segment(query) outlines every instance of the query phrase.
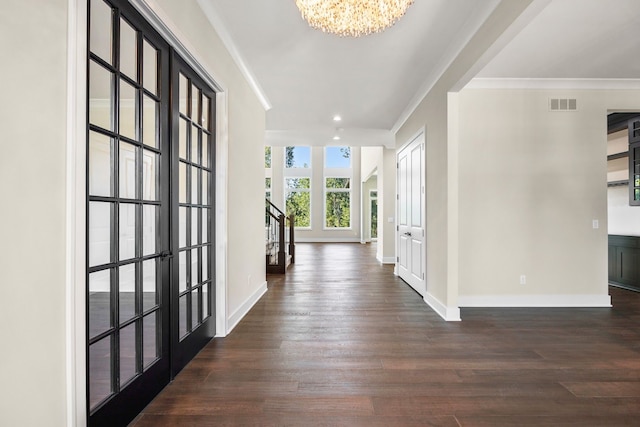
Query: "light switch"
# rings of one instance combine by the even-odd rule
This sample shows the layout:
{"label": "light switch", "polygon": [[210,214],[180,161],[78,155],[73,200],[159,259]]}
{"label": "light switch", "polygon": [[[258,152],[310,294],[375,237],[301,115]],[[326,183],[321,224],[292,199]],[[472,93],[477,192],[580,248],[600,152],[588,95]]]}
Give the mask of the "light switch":
{"label": "light switch", "polygon": [[389,223],[393,223],[394,221],[394,217],[388,217],[388,221]]}
{"label": "light switch", "polygon": [[599,227],[599,220],[595,219],[592,221],[592,225],[593,229],[598,229]]}

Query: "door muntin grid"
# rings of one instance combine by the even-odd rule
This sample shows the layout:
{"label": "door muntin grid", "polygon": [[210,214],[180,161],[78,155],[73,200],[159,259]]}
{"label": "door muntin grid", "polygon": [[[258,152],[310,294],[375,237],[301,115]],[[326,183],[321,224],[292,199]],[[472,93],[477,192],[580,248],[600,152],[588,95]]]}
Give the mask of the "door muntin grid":
{"label": "door muntin grid", "polygon": [[211,266],[212,250],[213,167],[212,151],[213,137],[211,128],[212,99],[205,88],[181,72],[178,76],[178,156],[178,210],[179,222],[178,245],[178,340],[183,341],[211,316],[211,291],[213,280],[213,274]]}
{"label": "door muntin grid", "polygon": [[162,207],[164,202],[159,194],[162,154],[160,139],[160,104],[169,100],[160,91],[160,50],[125,18],[117,7],[103,0],[89,0],[88,110],[87,145],[87,271],[88,413],[95,411],[153,365],[162,354],[160,324],[163,313],[160,288],[161,271],[160,250],[162,246],[160,231],[165,221]]}

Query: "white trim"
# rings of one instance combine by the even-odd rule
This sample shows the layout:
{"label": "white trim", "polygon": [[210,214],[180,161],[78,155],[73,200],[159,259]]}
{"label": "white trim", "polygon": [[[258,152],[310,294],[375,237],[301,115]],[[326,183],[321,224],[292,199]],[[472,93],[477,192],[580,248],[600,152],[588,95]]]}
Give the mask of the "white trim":
{"label": "white trim", "polygon": [[460,315],[460,311],[459,307],[448,307],[443,304],[438,299],[428,292],[424,296],[425,303],[429,305],[432,309],[446,321],[461,321]]}
{"label": "white trim", "polygon": [[228,311],[227,294],[228,272],[227,248],[228,244],[228,226],[227,222],[228,212],[228,147],[229,143],[228,120],[228,97],[226,92],[218,92],[216,96],[216,182],[215,186],[216,192],[216,203],[215,207],[216,215],[215,227],[216,231],[215,251],[216,275],[215,289],[216,329],[216,337],[225,337],[229,326],[227,316]]}
{"label": "white trim", "polygon": [[197,2],[203,11],[208,20],[218,35],[235,63],[245,78],[263,107],[266,111],[270,110],[272,106],[263,89],[247,65],[239,51],[226,27],[213,7],[213,2],[209,1],[198,0]]}
{"label": "white trim", "polygon": [[86,182],[84,178],[86,151],[86,100],[85,77],[78,76],[86,76],[86,30],[87,3],[84,1],[68,0],[67,47],[67,72],[66,173],[66,184],[65,291],[65,329],[66,425],[70,427],[83,427],[87,426],[86,409],[86,368],[85,315],[86,311],[85,290],[85,243],[86,235],[85,200]]}
{"label": "white trim", "polygon": [[231,332],[253,307],[268,290],[266,281],[264,281],[248,299],[229,317],[229,324],[228,328],[226,332],[227,336]]}
{"label": "white trim", "polygon": [[181,58],[201,77],[217,92],[225,91],[225,86],[219,77],[213,77],[203,65],[205,62],[200,60],[199,55],[194,53],[198,51],[187,41],[188,39],[172,22],[170,18],[162,9],[155,0],[128,0],[131,4],[156,31],[158,31],[162,38],[173,47]]}
{"label": "white trim", "polygon": [[[301,237],[295,236],[295,243],[361,243],[360,237]],[[340,229],[333,229],[333,231],[340,231]]]}
{"label": "white trim", "polygon": [[381,263],[382,264],[395,264],[396,262],[396,257],[380,257],[376,256],[377,261]]}
{"label": "white trim", "polygon": [[633,90],[640,89],[640,79],[568,79],[522,78],[474,78],[464,87],[471,89],[584,89],[607,90]]}
{"label": "white trim", "polygon": [[462,27],[473,29],[463,36],[461,35],[450,43],[451,49],[448,49],[446,56],[443,56],[419,88],[415,91],[415,95],[410,101],[397,119],[391,131],[395,135],[418,107],[460,54],[481,27],[493,12],[500,2],[495,0],[493,4],[483,10],[482,13],[474,14],[468,18]]}
{"label": "white trim", "polygon": [[458,303],[460,307],[611,307],[611,298],[609,295],[577,294],[579,295],[497,295],[475,296],[458,296]]}

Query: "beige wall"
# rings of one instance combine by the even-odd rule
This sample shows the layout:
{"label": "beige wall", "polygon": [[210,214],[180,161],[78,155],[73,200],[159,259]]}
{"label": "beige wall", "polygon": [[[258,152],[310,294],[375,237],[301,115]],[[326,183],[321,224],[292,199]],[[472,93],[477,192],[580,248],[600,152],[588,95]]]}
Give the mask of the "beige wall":
{"label": "beige wall", "polygon": [[[442,315],[449,316],[444,311],[457,308],[458,285],[457,280],[458,250],[457,227],[457,213],[450,208],[457,209],[457,201],[449,198],[457,198],[457,173],[455,169],[456,143],[449,143],[453,136],[449,134],[449,91],[459,83],[512,23],[530,4],[532,0],[502,1],[437,82],[396,133],[396,148],[400,148],[411,140],[422,128],[426,129],[425,135],[426,145],[426,245],[426,276],[428,299],[440,305],[443,311]],[[453,159],[454,170],[450,170],[450,163]]]}
{"label": "beige wall", "polygon": [[[470,296],[545,295],[552,299],[558,295],[607,295],[606,104],[600,92],[525,90],[464,90],[459,94],[460,146],[459,216],[460,214],[460,300]],[[550,97],[578,98],[579,108],[577,112],[550,112],[548,106]],[[597,230],[592,227],[592,220],[598,220],[601,225]],[[520,284],[520,275],[526,275],[526,285]]]}
{"label": "beige wall", "polygon": [[394,149],[385,149],[383,151],[381,167],[378,168],[378,238],[377,259],[382,262],[391,264],[395,263],[396,257],[395,242],[396,216],[396,153]]}
{"label": "beige wall", "polygon": [[227,315],[231,317],[253,295],[258,291],[265,281],[264,228],[264,153],[265,111],[195,0],[180,1],[168,0],[154,0],[151,4],[162,11],[161,17],[166,16],[179,30],[183,43],[192,51],[214,78],[218,80],[225,86],[228,97],[229,136],[228,155],[228,201],[227,304]]}
{"label": "beige wall", "polygon": [[4,82],[0,110],[2,129],[0,165],[0,198],[3,202],[0,226],[0,288],[0,336],[3,342],[0,358],[0,426],[65,426],[65,236],[66,64],[67,0],[53,0],[45,2],[0,2],[0,48],[6,61],[0,73]]}

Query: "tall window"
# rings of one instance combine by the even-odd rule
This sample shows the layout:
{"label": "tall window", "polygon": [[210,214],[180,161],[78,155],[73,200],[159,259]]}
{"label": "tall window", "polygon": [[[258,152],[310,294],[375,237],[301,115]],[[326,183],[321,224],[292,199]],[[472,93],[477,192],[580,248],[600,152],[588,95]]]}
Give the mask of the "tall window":
{"label": "tall window", "polygon": [[271,182],[272,178],[272,167],[271,146],[265,146],[265,198],[271,201],[271,190],[272,186]]}
{"label": "tall window", "polygon": [[351,158],[351,151],[350,147],[325,147],[325,166],[324,170],[325,192],[325,228],[351,228],[351,181],[352,177]]}
{"label": "tall window", "polygon": [[291,146],[285,148],[285,198],[287,214],[294,214],[296,227],[305,228],[311,227],[311,147]]}

